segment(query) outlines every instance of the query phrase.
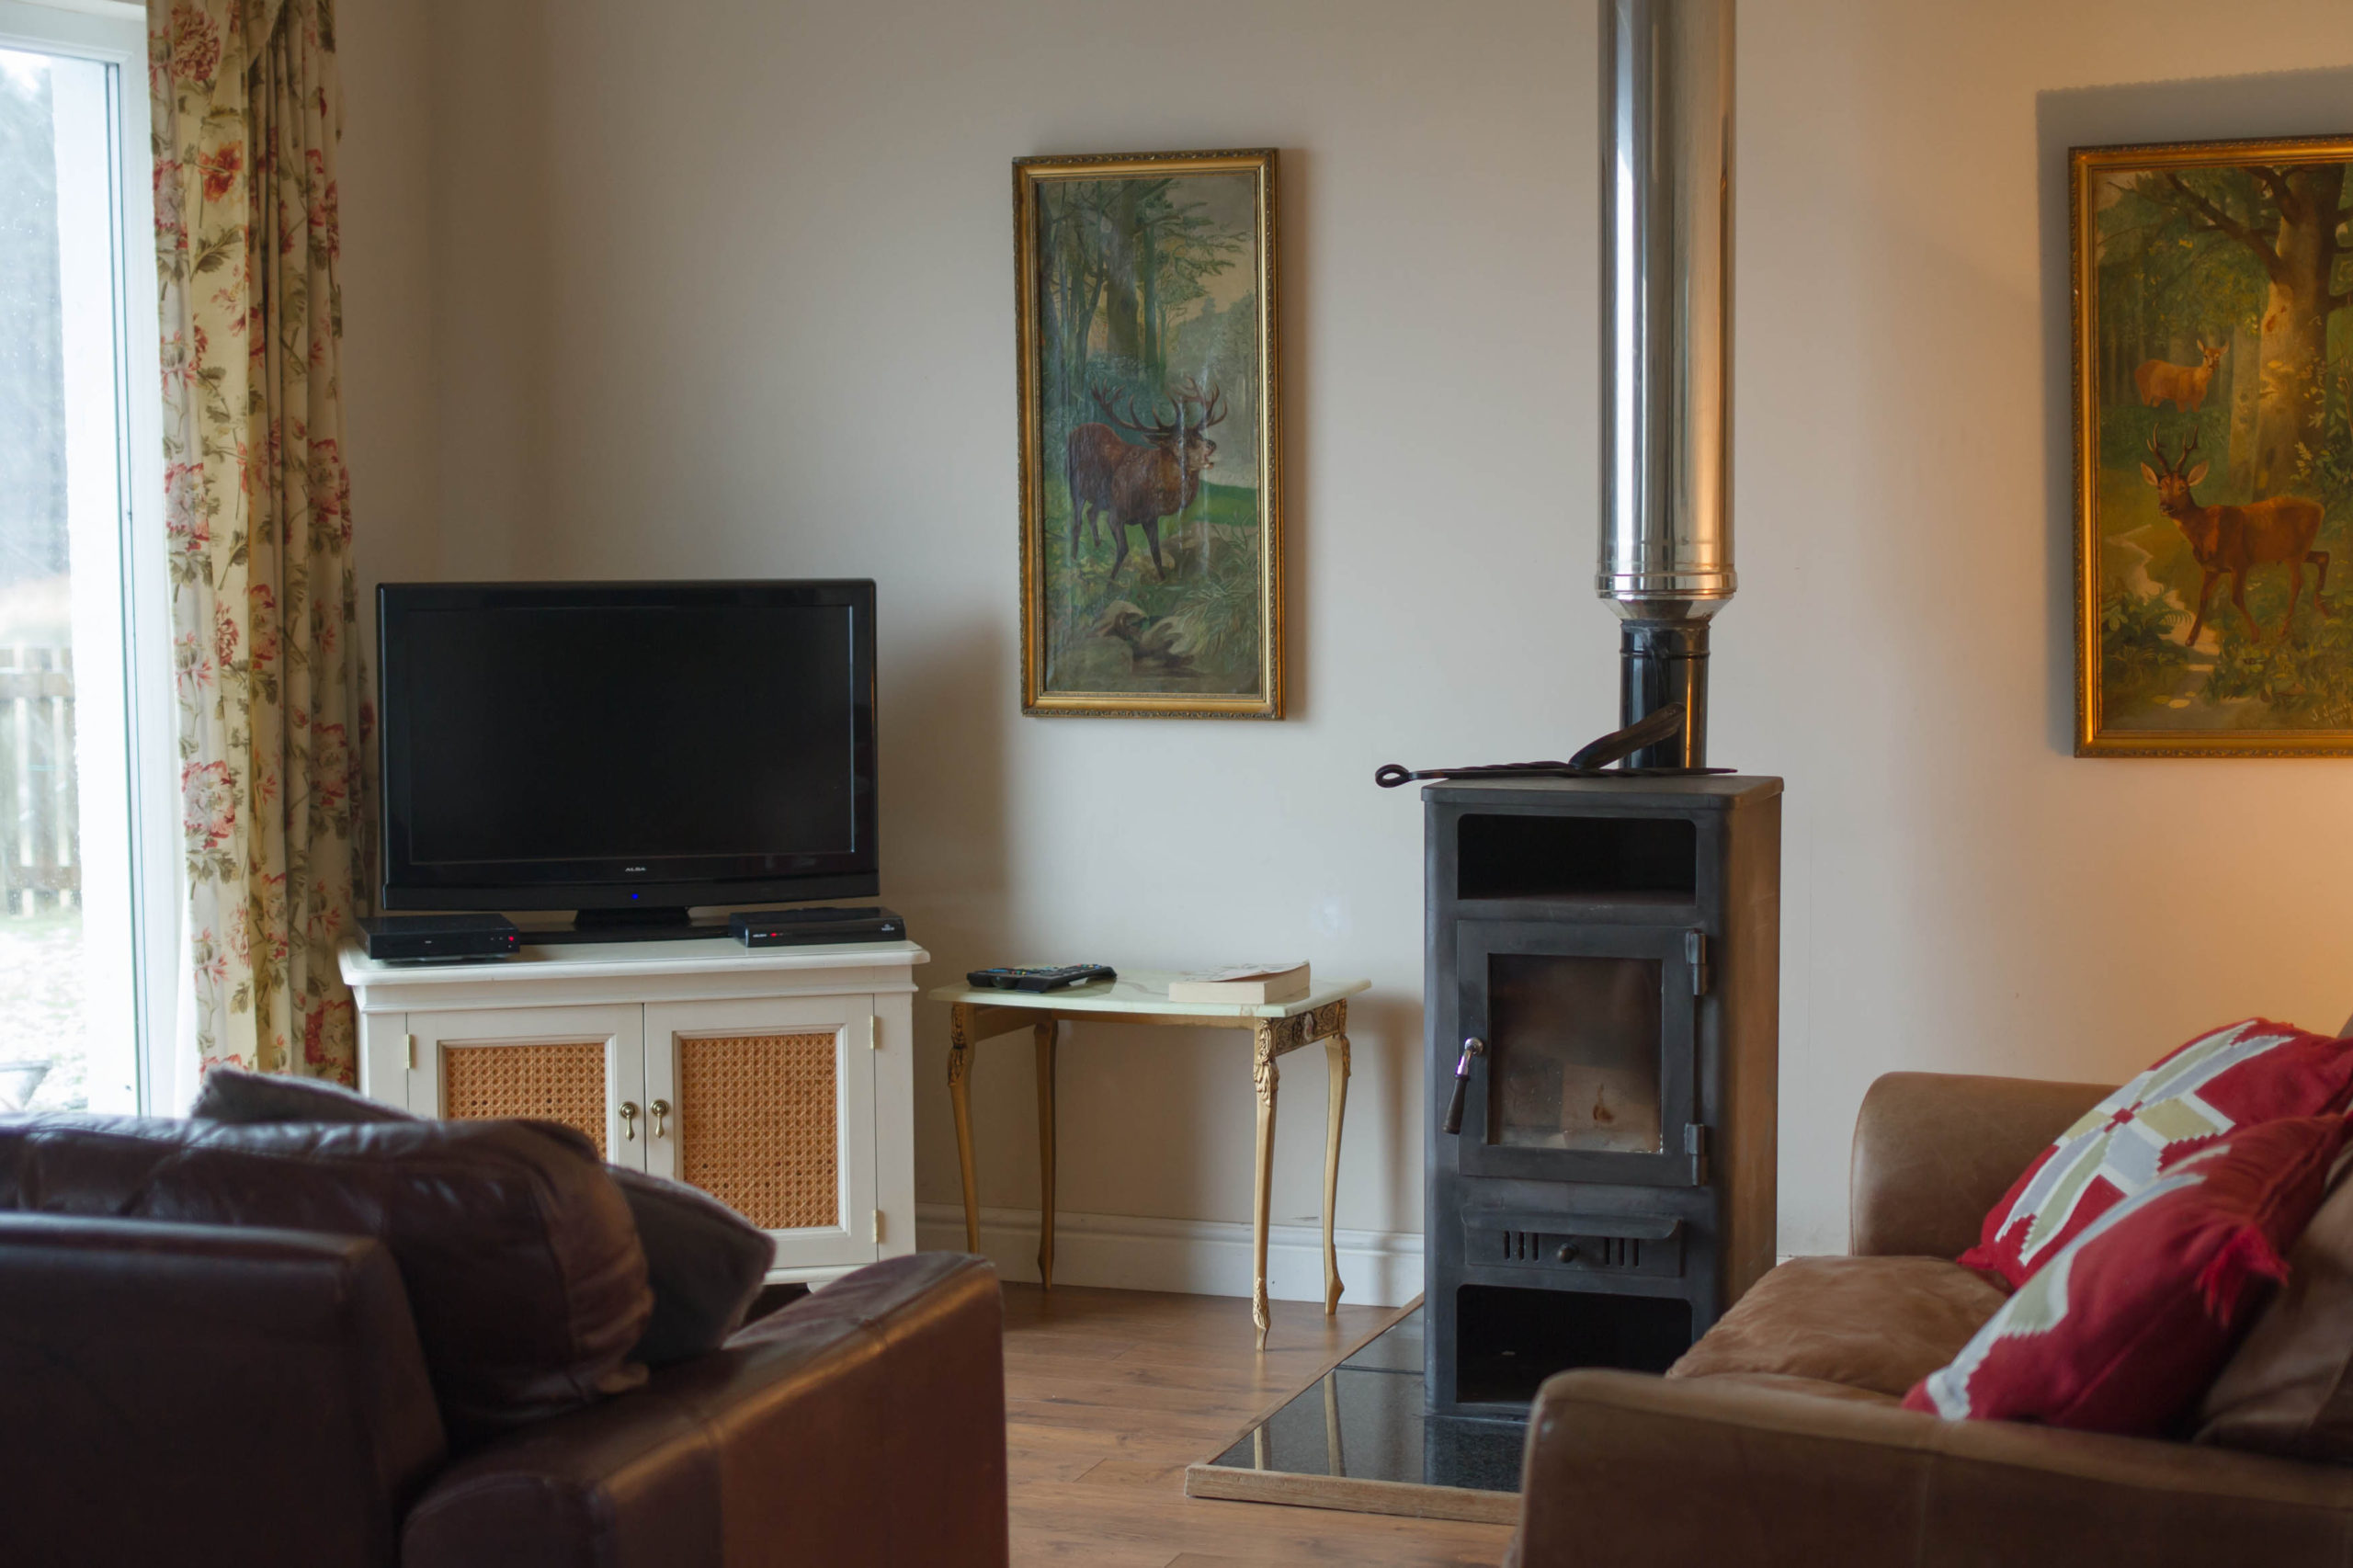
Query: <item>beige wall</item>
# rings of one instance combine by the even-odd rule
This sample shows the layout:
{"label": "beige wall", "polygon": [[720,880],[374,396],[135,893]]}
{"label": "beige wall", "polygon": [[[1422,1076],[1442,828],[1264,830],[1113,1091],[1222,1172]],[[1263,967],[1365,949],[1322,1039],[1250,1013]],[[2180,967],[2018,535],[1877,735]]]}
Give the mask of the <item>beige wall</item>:
{"label": "beige wall", "polygon": [[[429,29],[426,8],[404,0],[343,0],[335,6],[347,116],[337,173],[343,238],[341,265],[345,328],[342,381],[346,404],[346,451],[366,521],[355,527],[355,551],[369,600],[377,581],[426,579],[440,574],[435,358],[429,262],[436,245],[431,203]],[[362,613],[371,640],[369,668],[373,671],[371,604]]]}
{"label": "beige wall", "polygon": [[[1419,820],[1414,801],[1370,787],[1374,765],[1558,756],[1614,722],[1614,631],[1589,594],[1595,435],[1594,22],[1589,4],[731,4],[722,0],[343,0],[351,109],[345,176],[351,441],[364,562],[380,575],[874,575],[881,586],[885,893],[936,954],[935,983],[979,962],[1086,958],[1135,965],[1295,954],[1377,984],[1359,1015],[1340,1219],[1363,1230],[1419,1227]],[[2140,0],[1949,5],[1750,0],[1742,16],[1737,502],[1743,593],[1718,623],[1716,756],[1789,779],[1784,945],[1782,1246],[1842,1247],[1846,1132],[1869,1080],[1898,1066],[2115,1078],[2197,1028],[2251,1011],[2331,1024],[2353,1003],[2353,923],[2344,919],[2353,763],[2077,761],[2070,757],[2061,157],[2069,142],[2344,129],[2353,34],[2342,0],[2270,0],[2233,9]],[[1008,159],[1031,153],[1262,144],[1283,149],[1293,713],[1282,725],[1047,722],[1017,715]],[[1250,1080],[1240,1038],[1100,1032],[1064,1054],[1063,1203],[1094,1212],[1236,1221],[1247,1217]],[[984,1047],[975,1087],[984,1203],[1035,1203],[1028,1051]],[[1290,1074],[1276,1213],[1315,1211],[1322,1071]],[[954,1200],[938,1009],[921,1009],[919,1193]]]}

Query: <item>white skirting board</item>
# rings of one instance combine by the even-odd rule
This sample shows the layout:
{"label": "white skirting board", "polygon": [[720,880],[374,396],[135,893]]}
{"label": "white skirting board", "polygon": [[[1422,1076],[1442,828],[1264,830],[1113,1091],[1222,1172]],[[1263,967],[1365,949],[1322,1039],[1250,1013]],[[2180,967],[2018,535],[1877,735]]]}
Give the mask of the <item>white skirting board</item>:
{"label": "white skirting board", "polygon": [[[1245,1222],[1099,1215],[1057,1210],[1054,1278],[1058,1284],[1247,1297],[1252,1288],[1252,1227]],[[1411,1301],[1423,1288],[1423,1238],[1419,1233],[1339,1230],[1335,1241],[1347,1304],[1396,1306]],[[1267,1266],[1269,1296],[1276,1301],[1322,1301],[1324,1290],[1320,1223],[1270,1224]],[[1029,1282],[1038,1280],[1039,1211],[984,1208],[980,1210],[980,1246],[1005,1279]],[[966,1249],[962,1210],[955,1204],[924,1203],[917,1207],[917,1247],[924,1251]]]}

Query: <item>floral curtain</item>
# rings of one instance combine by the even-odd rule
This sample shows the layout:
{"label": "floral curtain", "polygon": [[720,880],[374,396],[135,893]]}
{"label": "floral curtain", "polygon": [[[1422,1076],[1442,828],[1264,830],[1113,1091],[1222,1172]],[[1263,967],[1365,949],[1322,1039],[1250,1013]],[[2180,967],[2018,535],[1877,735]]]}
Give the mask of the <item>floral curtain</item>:
{"label": "floral curtain", "polygon": [[330,0],[149,0],[150,68],[165,371],[166,491],[188,889],[183,1028],[199,1069],[218,1063],[354,1081],[353,1004],[336,971],[336,947],[351,924],[362,861],[359,749],[371,717],[363,701],[338,377],[340,317],[335,169],[341,110]]}

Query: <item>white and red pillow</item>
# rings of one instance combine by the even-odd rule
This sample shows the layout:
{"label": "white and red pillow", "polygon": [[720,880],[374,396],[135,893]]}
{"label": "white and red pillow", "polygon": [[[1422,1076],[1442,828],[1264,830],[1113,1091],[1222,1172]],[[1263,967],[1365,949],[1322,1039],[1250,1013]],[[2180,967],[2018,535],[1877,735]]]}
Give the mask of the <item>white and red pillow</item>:
{"label": "white and red pillow", "polygon": [[2353,1043],[2258,1018],[2246,1020],[2191,1040],[2114,1092],[2072,1126],[2024,1172],[1984,1221],[1980,1243],[1961,1256],[1961,1264],[1997,1273],[2014,1289],[2021,1287],[2070,1240],[2120,1202],[2147,1189],[2186,1156],[2239,1130],[2279,1119],[2342,1114],[2353,1101]]}
{"label": "white and red pillow", "polygon": [[1903,1404],[1950,1419],[2010,1419],[2119,1434],[2160,1435],[2193,1404],[2227,1358],[2237,1329],[2261,1301],[2248,1287],[2286,1274],[2283,1256],[2320,1203],[2333,1161],[2347,1138],[2345,1118],[2329,1116],[2268,1121],[2174,1160],[2162,1176],[2113,1201],[2080,1226],[1947,1365],[1911,1389]]}

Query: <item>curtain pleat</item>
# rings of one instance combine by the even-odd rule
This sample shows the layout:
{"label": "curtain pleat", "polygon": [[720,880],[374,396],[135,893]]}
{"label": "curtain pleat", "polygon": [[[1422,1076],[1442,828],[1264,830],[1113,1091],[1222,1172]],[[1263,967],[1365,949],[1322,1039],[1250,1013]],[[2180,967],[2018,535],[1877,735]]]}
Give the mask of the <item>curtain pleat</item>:
{"label": "curtain pleat", "polygon": [[340,318],[335,165],[341,111],[329,0],[150,0],[150,42],[165,375],[166,485],[188,903],[183,1029],[199,1069],[220,1064],[355,1080],[355,1015],[335,956],[351,925],[364,849],[360,757],[366,727],[338,376]]}

